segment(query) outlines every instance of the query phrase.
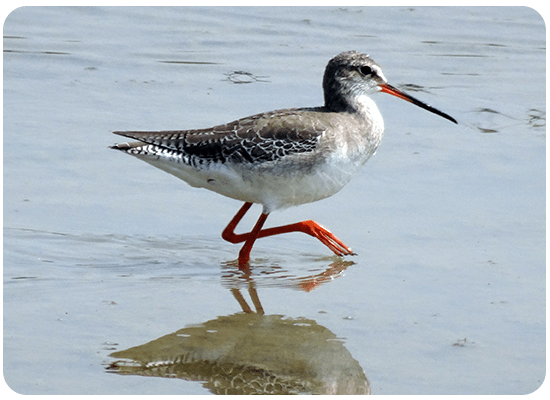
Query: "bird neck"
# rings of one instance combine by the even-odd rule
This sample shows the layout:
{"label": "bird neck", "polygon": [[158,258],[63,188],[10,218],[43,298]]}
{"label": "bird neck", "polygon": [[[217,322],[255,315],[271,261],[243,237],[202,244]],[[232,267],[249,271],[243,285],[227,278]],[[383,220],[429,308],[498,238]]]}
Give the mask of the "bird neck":
{"label": "bird neck", "polygon": [[336,79],[327,79],[326,76],[323,83],[325,106],[328,110],[334,112],[347,112],[357,114],[363,118],[367,118],[374,112],[375,114],[379,113],[376,105],[365,92],[356,85],[345,85]]}
{"label": "bird neck", "polygon": [[365,120],[370,121],[375,124],[382,119],[379,111],[374,101],[366,94],[362,92],[358,93],[357,91],[349,90],[347,92],[340,90],[338,91],[332,91],[327,96],[327,91],[325,91],[325,108],[332,112],[347,112],[356,115]]}

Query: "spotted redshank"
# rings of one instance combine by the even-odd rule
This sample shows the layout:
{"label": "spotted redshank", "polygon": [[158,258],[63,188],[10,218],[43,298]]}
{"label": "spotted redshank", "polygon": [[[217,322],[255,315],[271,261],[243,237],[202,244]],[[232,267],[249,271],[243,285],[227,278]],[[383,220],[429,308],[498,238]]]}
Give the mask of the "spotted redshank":
{"label": "spotted redshank", "polygon": [[[325,105],[320,107],[277,110],[259,114],[207,129],[139,132],[133,131],[113,132],[138,141],[118,144],[111,147],[136,157],[183,180],[192,186],[205,188],[231,198],[245,202],[222,233],[222,238],[232,243],[245,242],[239,253],[239,266],[243,268],[249,266],[250,252],[256,239],[289,232],[302,232],[317,238],[338,256],[354,254],[352,250],[327,229],[311,220],[262,230],[269,213],[275,210],[320,200],[333,195],[342,189],[375,152],[381,140],[384,128],[383,119],[375,103],[370,96],[380,91],[400,98],[456,123],[455,119],[387,83],[380,66],[367,55],[352,50],[340,54],[330,60],[325,70],[323,81]],[[253,203],[262,204],[263,210],[253,229],[249,233],[236,234],[234,230]]]}

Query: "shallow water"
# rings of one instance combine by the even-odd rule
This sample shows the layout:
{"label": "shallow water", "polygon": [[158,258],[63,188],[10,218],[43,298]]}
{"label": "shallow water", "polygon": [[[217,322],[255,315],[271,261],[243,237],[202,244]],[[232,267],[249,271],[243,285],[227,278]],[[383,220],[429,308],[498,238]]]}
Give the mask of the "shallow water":
{"label": "shallow water", "polygon": [[[318,326],[342,342],[346,352],[361,367],[373,394],[526,394],[538,389],[545,377],[545,30],[542,18],[530,8],[19,8],[8,16],[4,28],[4,379],[15,392],[29,394],[211,394],[204,380],[172,379],[111,373],[112,353],[147,343],[190,326],[201,326],[260,305],[266,315]],[[313,218],[332,230],[359,255],[340,259],[310,237],[295,234],[259,240],[252,251],[252,275],[241,274],[232,264],[240,247],[224,242],[219,234],[241,204],[206,191],[194,189],[153,167],[106,148],[120,139],[110,133],[115,130],[156,130],[206,127],[271,109],[322,104],[321,76],[327,60],[350,48],[369,53],[382,67],[389,81],[458,119],[459,126],[389,96],[376,97],[386,123],[386,135],[377,153],[350,184],[330,199],[269,215],[271,226]],[[256,205],[242,226],[251,226],[261,209]]]}

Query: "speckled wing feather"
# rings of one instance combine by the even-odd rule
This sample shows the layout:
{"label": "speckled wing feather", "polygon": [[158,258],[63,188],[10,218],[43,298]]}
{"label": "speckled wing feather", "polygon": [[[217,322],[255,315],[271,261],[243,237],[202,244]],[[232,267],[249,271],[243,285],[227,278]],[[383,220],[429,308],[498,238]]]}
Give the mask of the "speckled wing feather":
{"label": "speckled wing feather", "polygon": [[[225,163],[260,163],[268,161],[274,161],[293,153],[300,153],[313,151],[317,144],[319,136],[323,133],[324,129],[314,123],[311,114],[318,113],[321,109],[310,109],[293,109],[281,110],[254,115],[225,124],[205,129],[174,131],[142,132],[127,131],[114,133],[123,136],[128,137],[158,148],[163,151],[171,151],[186,155],[192,159],[194,165],[198,161]],[[114,145],[116,149],[130,151],[140,146],[136,143]],[[147,151],[145,146],[142,151]]]}

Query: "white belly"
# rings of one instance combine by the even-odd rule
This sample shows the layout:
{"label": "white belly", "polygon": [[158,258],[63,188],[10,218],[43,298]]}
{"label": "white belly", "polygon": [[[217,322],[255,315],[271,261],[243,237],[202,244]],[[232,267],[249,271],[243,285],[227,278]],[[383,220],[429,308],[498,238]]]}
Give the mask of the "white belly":
{"label": "white belly", "polygon": [[135,156],[154,166],[179,178],[194,187],[201,187],[240,201],[262,204],[266,213],[279,209],[317,201],[329,197],[341,190],[349,181],[366,161],[353,162],[347,157],[339,157],[334,153],[321,162],[309,163],[304,163],[303,157],[291,157],[283,162],[268,162],[260,164],[228,164],[212,163],[193,167],[182,161],[181,156],[160,157],[141,154]]}

